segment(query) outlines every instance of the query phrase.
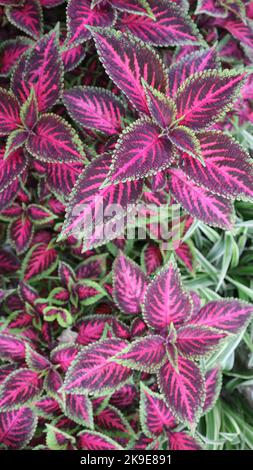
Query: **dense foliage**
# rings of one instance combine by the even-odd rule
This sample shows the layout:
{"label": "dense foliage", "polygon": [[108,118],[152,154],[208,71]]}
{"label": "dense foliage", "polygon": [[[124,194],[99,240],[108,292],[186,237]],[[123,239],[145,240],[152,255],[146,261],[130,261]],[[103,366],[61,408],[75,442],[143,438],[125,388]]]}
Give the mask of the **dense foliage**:
{"label": "dense foliage", "polygon": [[[0,0],[0,371],[0,447],[4,449],[102,450],[113,449],[167,449],[180,450],[253,448],[252,377],[252,264],[253,138],[253,2],[245,0],[69,0],[66,6],[65,0]],[[132,227],[136,210],[145,236],[128,237],[126,228]],[[175,237],[176,224],[179,233],[170,245],[164,233]],[[162,207],[166,209],[166,218],[157,226]],[[179,223],[175,216],[175,207],[180,212]]]}

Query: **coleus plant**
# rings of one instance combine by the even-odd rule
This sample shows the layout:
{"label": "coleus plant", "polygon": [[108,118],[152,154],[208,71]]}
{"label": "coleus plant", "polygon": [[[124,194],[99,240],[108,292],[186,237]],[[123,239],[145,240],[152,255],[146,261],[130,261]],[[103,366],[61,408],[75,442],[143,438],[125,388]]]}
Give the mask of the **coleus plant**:
{"label": "coleus plant", "polygon": [[[253,192],[252,160],[245,149],[230,136],[236,113],[244,125],[252,116],[252,95],[250,70],[252,39],[252,10],[248,1],[126,0],[69,0],[67,5],[61,0],[0,0],[0,309],[0,447],[4,449],[101,450],[143,449],[198,450],[204,448],[203,417],[215,404],[221,389],[222,364],[209,365],[209,360],[247,327],[253,311],[251,304],[235,299],[201,299],[185,285],[173,257],[169,258],[160,233],[152,221],[161,205],[179,202],[184,211],[181,217],[183,238],[194,225],[194,219],[228,230],[234,225],[233,202],[237,199],[251,201]],[[122,238],[128,215],[140,202],[142,219],[147,221],[148,240],[129,241]],[[175,258],[180,261],[183,274],[196,275],[193,243],[184,241],[174,248]],[[110,213],[106,215],[106,235],[102,222],[94,235],[89,229],[96,211],[113,203],[122,206],[119,218]]]}

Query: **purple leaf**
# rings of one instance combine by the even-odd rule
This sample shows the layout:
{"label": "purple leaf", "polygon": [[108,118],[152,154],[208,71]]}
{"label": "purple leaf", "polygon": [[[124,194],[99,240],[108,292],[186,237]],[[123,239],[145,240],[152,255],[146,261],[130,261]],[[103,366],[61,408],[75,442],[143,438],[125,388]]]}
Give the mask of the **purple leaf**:
{"label": "purple leaf", "polygon": [[[5,333],[0,333],[0,356],[2,360],[9,361],[23,361],[25,358],[25,346],[26,344],[24,340],[13,335]],[[0,260],[2,264],[2,259],[0,256]]]}
{"label": "purple leaf", "polygon": [[204,413],[208,413],[214,406],[219,396],[221,390],[222,382],[222,373],[220,369],[219,368],[215,368],[206,372],[205,377],[205,382],[206,394],[205,401],[203,407],[203,411]]}
{"label": "purple leaf", "polygon": [[21,254],[26,251],[29,247],[33,236],[33,225],[31,221],[28,216],[22,215],[16,219],[11,222],[8,229],[8,235],[11,243],[15,248],[17,254]]}
{"label": "purple leaf", "polygon": [[203,450],[203,448],[200,442],[197,438],[190,435],[184,431],[179,431],[181,432],[174,432],[168,433],[169,441],[169,446],[170,450],[175,451],[179,450],[184,451],[196,451]]}
{"label": "purple leaf", "polygon": [[143,431],[148,437],[152,438],[158,435],[162,434],[165,429],[171,429],[176,427],[176,422],[165,402],[162,395],[154,392],[147,387],[141,382],[140,408],[141,412],[140,415],[140,419]]}
{"label": "purple leaf", "polygon": [[66,415],[72,420],[77,423],[88,428],[93,429],[94,424],[93,423],[93,415],[92,404],[89,398],[84,395],[80,395],[74,394],[75,395],[67,394],[66,396],[65,411]]}
{"label": "purple leaf", "polygon": [[20,123],[19,111],[19,107],[18,103],[13,94],[9,92],[4,89],[0,88],[0,136],[5,136],[14,130],[16,130]]}
{"label": "purple leaf", "polygon": [[187,127],[183,126],[178,126],[173,129],[168,131],[168,137],[171,142],[180,150],[185,152],[193,157],[202,161],[201,149],[200,144],[198,138],[192,130]]}
{"label": "purple leaf", "polygon": [[2,42],[0,49],[0,75],[5,77],[9,75],[13,69],[17,62],[25,51],[33,44],[32,40],[25,37],[17,37],[14,39],[10,39]]}
{"label": "purple leaf", "polygon": [[13,181],[19,176],[21,176],[25,169],[27,165],[27,160],[21,150],[16,151],[11,153],[7,158],[3,159],[0,153],[0,193],[9,186],[10,186]]}
{"label": "purple leaf", "polygon": [[138,265],[128,258],[122,253],[116,259],[113,268],[113,297],[116,304],[125,314],[137,314],[141,312],[141,306],[148,283],[148,279],[139,267]]}
{"label": "purple leaf", "polygon": [[158,125],[164,128],[168,127],[172,124],[175,119],[177,111],[175,103],[171,99],[167,97],[162,93],[156,90],[148,85],[144,83],[146,96],[147,98],[147,102],[151,117],[156,121]]}
{"label": "purple leaf", "polygon": [[144,338],[138,339],[133,342],[129,345],[121,352],[120,352],[115,359],[116,362],[132,369],[150,373],[154,373],[159,370],[166,360],[166,354],[165,343],[164,338],[158,335],[151,335]]}
{"label": "purple leaf", "polygon": [[42,10],[41,6],[38,0],[24,0],[21,6],[10,7],[6,9],[6,15],[9,21],[18,28],[23,31],[34,39],[38,39],[41,35],[43,29]]}
{"label": "purple leaf", "polygon": [[42,242],[34,245],[32,247],[28,252],[23,262],[22,273],[22,278],[26,281],[32,279],[40,279],[42,275],[48,274],[54,270],[56,266],[57,262],[57,253],[54,248],[50,248],[47,244]]}
{"label": "purple leaf", "polygon": [[8,447],[12,449],[19,449],[25,447],[29,442],[33,436],[36,429],[37,423],[37,418],[35,413],[32,409],[28,408],[20,408],[19,410],[11,411],[0,413],[0,439],[1,443]]}
{"label": "purple leaf", "polygon": [[37,373],[33,371],[23,368],[19,368],[18,370],[11,373],[0,386],[0,407],[1,411],[8,411],[19,408],[28,403],[35,400],[41,392],[42,388],[42,382]]}
{"label": "purple leaf", "polygon": [[98,451],[96,450],[102,451],[107,450],[105,451],[112,450],[122,450],[122,448],[117,442],[113,441],[110,437],[106,436],[103,434],[93,431],[82,431],[79,435],[79,448],[85,450]]}
{"label": "purple leaf", "polygon": [[226,337],[226,334],[214,328],[209,327],[200,325],[189,324],[182,327],[177,330],[177,335],[176,346],[181,354],[186,357],[191,358],[197,358],[209,354],[213,349],[219,345],[220,341]]}
{"label": "purple leaf", "polygon": [[20,116],[22,123],[26,129],[31,130],[32,130],[36,123],[37,123],[38,117],[38,106],[34,89],[32,88],[29,96],[22,106],[20,110]]}

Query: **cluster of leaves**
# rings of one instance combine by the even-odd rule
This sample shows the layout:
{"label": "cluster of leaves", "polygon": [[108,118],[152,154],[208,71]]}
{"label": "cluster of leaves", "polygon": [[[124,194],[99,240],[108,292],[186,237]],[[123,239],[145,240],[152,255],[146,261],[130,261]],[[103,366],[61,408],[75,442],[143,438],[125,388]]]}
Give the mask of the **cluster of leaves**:
{"label": "cluster of leaves", "polygon": [[[224,0],[69,0],[67,4],[62,0],[0,0],[0,275],[0,445],[5,449],[27,448],[44,449],[168,449],[199,450],[219,438],[208,431],[212,409],[220,393],[224,354],[234,349],[244,334],[250,345],[250,335],[245,331],[251,320],[253,310],[251,285],[240,278],[240,267],[251,260],[251,244],[244,254],[250,222],[244,220],[253,199],[253,170],[249,123],[253,121],[251,64],[253,59],[253,2]],[[182,208],[182,241],[172,254],[164,249],[162,236],[151,219],[162,204],[172,205],[176,201]],[[129,211],[141,203],[147,238],[146,242],[126,240],[122,229]],[[103,206],[118,204],[122,209],[120,216],[111,213],[97,225],[95,234],[89,228],[96,219],[98,199]],[[226,402],[222,409],[236,421],[235,414]],[[234,390],[228,379],[225,390]],[[183,278],[177,266],[180,262]]]}

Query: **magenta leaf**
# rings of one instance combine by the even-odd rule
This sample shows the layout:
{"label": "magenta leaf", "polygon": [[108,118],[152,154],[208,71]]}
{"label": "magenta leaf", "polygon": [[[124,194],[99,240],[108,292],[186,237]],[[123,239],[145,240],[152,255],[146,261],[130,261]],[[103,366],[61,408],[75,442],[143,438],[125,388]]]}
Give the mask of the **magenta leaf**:
{"label": "magenta leaf", "polygon": [[161,270],[147,288],[144,300],[143,309],[143,315],[144,319],[149,326],[159,332],[166,332],[171,323],[177,326],[182,324],[191,316],[192,310],[192,302],[189,294],[183,291],[180,275],[178,269],[173,261],[169,261]]}
{"label": "magenta leaf", "polygon": [[79,448],[85,450],[89,450],[93,451],[100,450],[98,451],[111,450],[122,450],[122,447],[116,442],[109,437],[101,433],[93,431],[82,431],[79,435]]}
{"label": "magenta leaf", "polygon": [[49,360],[40,354],[27,344],[26,347],[26,363],[28,367],[34,371],[39,372],[44,371],[51,367],[51,364]]}
{"label": "magenta leaf", "polygon": [[252,305],[242,301],[234,299],[232,300],[225,300],[213,301],[208,303],[203,307],[194,316],[191,322],[197,325],[201,325],[210,327],[214,327],[227,333],[231,333],[238,334],[242,328],[244,328],[248,323],[252,316],[253,311],[253,307]]}
{"label": "magenta leaf", "polygon": [[148,106],[151,116],[161,127],[165,128],[171,125],[175,119],[177,111],[175,103],[171,99],[167,97],[162,93],[156,90],[148,85],[144,83],[147,100]]}
{"label": "magenta leaf", "polygon": [[64,44],[61,48],[61,55],[64,67],[64,72],[69,72],[75,69],[81,62],[85,57],[86,55],[86,51],[83,45],[81,44],[72,46],[67,44]]}
{"label": "magenta leaf", "polygon": [[78,352],[78,347],[71,344],[61,344],[52,350],[51,355],[51,359],[54,364],[60,365],[61,369],[64,371],[66,371],[75,358]]}
{"label": "magenta leaf", "polygon": [[62,118],[54,114],[45,114],[40,117],[32,133],[29,134],[28,140],[26,146],[27,150],[36,158],[43,161],[51,163],[62,163],[80,161],[84,156],[83,148],[78,136],[72,127]]}
{"label": "magenta leaf", "polygon": [[[39,112],[44,112],[51,108],[59,99],[61,94],[63,71],[63,67],[59,45],[58,29],[56,28],[41,38],[30,51],[24,65],[20,64],[21,70],[23,67],[23,74],[20,69],[19,75],[21,75],[21,84],[19,81],[19,91],[18,95],[14,92],[19,98],[22,98],[21,102],[24,102],[30,92],[31,87],[33,87],[35,91],[38,103]],[[22,79],[26,83],[22,91]],[[25,95],[25,99],[21,97]]]}
{"label": "magenta leaf", "polygon": [[113,183],[117,183],[127,181],[133,179],[139,179],[156,173],[170,166],[175,156],[175,153],[172,145],[166,137],[161,135],[161,129],[149,119],[145,118],[136,121],[131,125],[125,129],[117,143],[113,156],[112,165],[109,175],[109,180]]}
{"label": "magenta leaf", "polygon": [[9,411],[0,413],[0,439],[1,443],[8,447],[12,449],[19,449],[25,447],[29,442],[33,436],[35,432],[37,424],[37,417],[35,413],[32,409],[28,408],[20,408],[19,410]]}
{"label": "magenta leaf", "polygon": [[201,130],[209,127],[217,121],[222,119],[231,108],[238,95],[243,83],[243,74],[236,71],[225,70],[221,72],[214,70],[209,70],[192,75],[188,78],[179,89],[175,98],[178,112],[177,117],[180,121],[180,125],[188,126],[193,130]]}
{"label": "magenta leaf", "polygon": [[32,130],[36,123],[37,123],[38,117],[38,106],[36,97],[34,89],[32,88],[29,96],[22,106],[20,110],[20,116],[22,123],[26,129],[31,130]]}
{"label": "magenta leaf", "polygon": [[138,265],[128,258],[122,253],[116,259],[113,268],[113,297],[116,304],[125,314],[137,314],[141,312],[141,306],[148,282],[147,278]]}
{"label": "magenta leaf", "polygon": [[198,72],[202,72],[206,70],[215,69],[219,69],[220,67],[216,52],[214,48],[208,48],[210,49],[205,49],[185,55],[182,59],[178,60],[170,66],[168,80],[169,80],[168,95],[175,96],[179,88],[183,83],[187,79],[192,75]]}
{"label": "magenta leaf", "polygon": [[[94,421],[96,426],[102,431],[106,431],[117,439],[118,434],[123,438],[130,439],[128,438],[132,437],[133,431],[127,420],[121,412],[113,406],[109,405],[94,416]],[[122,440],[121,441],[123,444]]]}
{"label": "magenta leaf", "polygon": [[209,354],[213,349],[219,345],[220,341],[226,337],[226,334],[214,328],[204,326],[200,325],[189,324],[182,327],[177,330],[177,335],[176,346],[179,352],[184,356],[188,358],[197,358]]}
{"label": "magenta leaf", "polygon": [[250,48],[252,48],[253,44],[253,36],[252,25],[247,21],[243,21],[240,19],[234,19],[234,17],[231,21],[227,20],[228,21],[223,22],[224,27],[230,34],[244,45]]}
{"label": "magenta leaf", "polygon": [[6,15],[9,21],[18,28],[23,31],[34,39],[37,39],[41,36],[43,28],[42,9],[39,0],[24,0],[21,6],[6,8]]}
{"label": "magenta leaf", "polygon": [[218,195],[212,193],[206,189],[198,186],[192,182],[182,170],[178,169],[172,169],[174,170],[169,170],[171,178],[170,179],[170,190],[175,199],[179,202],[186,211],[193,216],[206,223],[211,225],[220,227],[224,229],[230,229],[233,224],[233,206],[230,200]]}
{"label": "magenta leaf", "polygon": [[169,441],[169,446],[170,450],[196,451],[203,450],[203,448],[200,442],[197,438],[190,435],[184,431],[179,431],[181,432],[172,432],[168,433]]}
{"label": "magenta leaf", "polygon": [[148,276],[149,276],[154,273],[157,269],[161,267],[162,263],[162,255],[160,250],[158,246],[150,244],[144,248],[143,253],[143,260],[145,268],[145,270]]}
{"label": "magenta leaf", "polygon": [[164,338],[158,335],[151,335],[144,338],[138,339],[133,342],[129,345],[121,352],[116,357],[116,362],[132,369],[143,371],[143,372],[154,373],[160,369],[163,364],[166,360],[166,356],[165,343]]}
{"label": "magenta leaf", "polygon": [[122,124],[121,120],[125,115],[125,110],[123,105],[119,99],[109,91],[101,88],[91,87],[76,87],[64,92],[64,103],[72,119],[85,128],[89,129],[93,129],[106,134],[111,135],[120,133],[122,129]]}
{"label": "magenta leaf", "polygon": [[13,94],[9,92],[2,88],[0,88],[0,136],[4,136],[8,135],[11,131],[16,130],[20,123],[19,110],[19,106],[17,101]]}
{"label": "magenta leaf", "polygon": [[111,324],[111,317],[104,315],[93,315],[86,318],[82,320],[79,327],[79,331],[77,339],[78,344],[85,346],[101,339],[104,331],[107,326]]}
{"label": "magenta leaf", "polygon": [[[117,9],[121,11],[125,11],[142,15],[150,14],[150,8],[148,0],[110,0],[111,5]],[[93,0],[93,3],[101,3],[101,0]]]}
{"label": "magenta leaf", "polygon": [[198,138],[201,146],[201,151],[205,164],[205,166],[188,155],[182,155],[181,161],[185,172],[193,181],[211,191],[226,197],[234,197],[248,199],[253,199],[253,166],[250,157],[244,148],[229,136],[217,131],[206,131],[198,134]]}
{"label": "magenta leaf", "polygon": [[203,407],[203,411],[204,413],[208,413],[214,406],[220,394],[222,383],[222,373],[220,369],[218,368],[215,368],[208,370],[205,375],[205,382],[206,394],[205,401]]}
{"label": "magenta leaf", "polygon": [[188,154],[194,158],[201,160],[203,162],[201,151],[200,143],[198,138],[192,130],[187,127],[183,126],[178,126],[173,129],[168,131],[168,137],[171,142],[180,150]]}
{"label": "magenta leaf", "polygon": [[184,11],[174,3],[166,0],[148,0],[151,10],[152,16],[145,16],[125,14],[121,21],[123,30],[126,30],[138,37],[143,41],[154,46],[168,46],[177,45],[198,44],[201,42],[201,38],[197,28],[189,16],[183,12]]}
{"label": "magenta leaf", "polygon": [[166,78],[162,62],[153,50],[144,45],[142,45],[132,37],[128,37],[112,29],[101,32],[100,34],[99,30],[94,30],[93,33],[98,53],[107,73],[115,83],[125,94],[132,104],[140,111],[146,113],[148,112],[144,89],[141,82],[142,78],[150,85],[160,91],[165,91],[166,85]]}
{"label": "magenta leaf", "polygon": [[0,386],[0,407],[1,411],[8,411],[19,408],[26,404],[31,402],[38,398],[41,392],[42,388],[42,382],[37,373],[28,369],[23,368],[19,368],[18,370],[11,373]]}
{"label": "magenta leaf", "polygon": [[86,162],[79,160],[81,161],[72,162],[71,165],[67,163],[51,163],[45,164],[46,170],[47,183],[54,193],[58,194],[60,197],[69,195],[76,183],[79,176],[84,168],[84,163]]}
{"label": "magenta leaf", "polygon": [[113,9],[108,5],[102,6],[91,8],[91,4],[90,0],[70,0],[68,4],[67,10],[67,14],[68,34],[69,43],[74,44],[78,44],[90,39],[91,35],[90,31],[86,26],[101,27],[109,27],[114,23],[115,19],[115,14]]}
{"label": "magenta leaf", "polygon": [[198,3],[196,13],[197,14],[203,13],[212,16],[216,17],[225,18],[227,15],[227,11],[223,4],[221,2],[217,2],[212,0],[198,0]]}
{"label": "magenta leaf", "polygon": [[[28,131],[22,128],[21,128],[11,132],[8,137],[6,143],[4,158],[7,159],[8,156],[19,149],[20,151],[22,147],[24,147],[26,141],[28,137]],[[24,155],[22,160],[26,161],[26,157]]]}
{"label": "magenta leaf", "polygon": [[33,44],[32,40],[25,37],[17,37],[14,39],[10,39],[2,42],[0,46],[0,75],[5,77],[9,75],[13,69],[17,62],[25,51]]}
{"label": "magenta leaf", "polygon": [[[2,360],[11,361],[23,361],[25,358],[25,346],[26,344],[24,340],[13,335],[5,333],[0,333],[0,356]],[[1,256],[0,258],[1,262],[2,262]]]}
{"label": "magenta leaf", "polygon": [[20,182],[18,178],[15,178],[11,183],[8,187],[0,192],[0,211],[4,210],[7,206],[8,207],[15,197],[18,192],[20,188]]}
{"label": "magenta leaf", "polygon": [[22,271],[22,278],[26,281],[32,279],[40,279],[42,275],[48,274],[53,271],[56,267],[57,263],[57,253],[54,248],[50,248],[47,244],[42,242],[34,245],[28,252],[23,262]]}
{"label": "magenta leaf", "polygon": [[140,418],[142,429],[145,435],[151,438],[161,434],[166,429],[171,429],[176,427],[176,422],[165,402],[162,395],[154,392],[146,386],[141,381],[140,408]]}
{"label": "magenta leaf", "polygon": [[85,347],[78,355],[67,372],[64,387],[65,393],[84,394],[91,393],[97,396],[114,391],[121,387],[131,375],[131,370],[119,364],[114,361],[118,354],[124,350],[128,343],[125,341],[117,339],[106,339],[92,344],[92,345]]}
{"label": "magenta leaf", "polygon": [[25,169],[27,165],[27,160],[21,150],[16,151],[11,153],[7,158],[3,159],[3,157],[0,152],[0,193],[9,186],[10,186],[13,181],[19,176],[21,176]]}
{"label": "magenta leaf", "polygon": [[179,356],[178,359],[178,371],[176,371],[170,363],[166,362],[158,372],[158,380],[161,393],[163,393],[167,404],[174,416],[185,423],[192,428],[194,427],[200,416],[205,395],[205,384],[202,372],[197,364],[190,360]]}
{"label": "magenta leaf", "polygon": [[87,396],[83,395],[71,394],[67,394],[66,396],[65,411],[66,415],[72,420],[77,423],[88,428],[93,429],[94,426],[93,421],[93,415],[92,404],[90,400]]}
{"label": "magenta leaf", "polygon": [[27,215],[22,215],[11,222],[8,228],[8,236],[11,243],[14,246],[17,253],[20,254],[26,251],[30,245],[33,235],[33,225],[30,219]]}
{"label": "magenta leaf", "polygon": [[[77,238],[83,238],[84,247],[89,248],[103,243],[108,239],[117,237],[117,233],[110,229],[113,225],[114,220],[116,220],[114,213],[104,212],[104,216],[99,219],[97,214],[103,214],[102,210],[111,204],[115,204],[120,207],[122,216],[124,216],[128,204],[134,203],[141,194],[142,188],[142,182],[135,181],[108,186],[106,188],[100,189],[108,175],[110,167],[111,159],[110,155],[102,155],[94,160],[87,168],[80,177],[75,187],[70,199],[70,203],[68,207],[66,219],[62,229],[61,237],[72,234]],[[122,231],[124,228],[124,224],[118,224]]]}
{"label": "magenta leaf", "polygon": [[46,224],[53,221],[56,217],[50,210],[43,206],[38,204],[30,204],[27,211],[28,215],[31,220],[35,225]]}

